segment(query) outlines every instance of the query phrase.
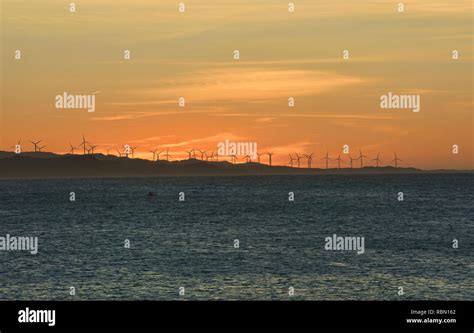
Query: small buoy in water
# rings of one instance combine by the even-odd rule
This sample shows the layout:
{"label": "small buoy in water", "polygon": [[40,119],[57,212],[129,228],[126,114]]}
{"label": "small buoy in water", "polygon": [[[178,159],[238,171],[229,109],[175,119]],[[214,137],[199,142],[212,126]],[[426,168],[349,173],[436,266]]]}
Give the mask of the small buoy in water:
{"label": "small buoy in water", "polygon": [[149,198],[150,196],[154,196],[154,193],[153,192],[149,192],[148,194]]}

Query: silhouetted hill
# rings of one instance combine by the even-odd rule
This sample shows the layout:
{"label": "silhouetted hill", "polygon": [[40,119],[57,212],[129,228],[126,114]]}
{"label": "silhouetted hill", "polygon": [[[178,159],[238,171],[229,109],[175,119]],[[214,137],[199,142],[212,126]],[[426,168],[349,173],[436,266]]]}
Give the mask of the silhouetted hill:
{"label": "silhouetted hill", "polygon": [[61,155],[45,152],[30,152],[17,155],[7,152],[0,152],[0,178],[40,178],[63,177],[120,177],[143,176],[212,175],[270,175],[274,174],[285,175],[338,174],[378,174],[444,172],[454,172],[449,170],[425,171],[413,168],[375,167],[367,167],[355,169],[344,168],[338,169],[322,169],[292,168],[284,166],[271,166],[254,162],[238,164],[232,164],[226,161],[218,162],[211,162],[194,159],[177,161],[155,161],[136,159],[99,154],[87,155],[73,155],[69,154]]}
{"label": "silhouetted hill", "polygon": [[[48,152],[24,152],[20,154],[22,157],[26,157],[45,158],[53,158],[57,157],[62,156],[54,153]],[[11,152],[0,151],[0,159],[5,158],[18,156],[15,153]]]}

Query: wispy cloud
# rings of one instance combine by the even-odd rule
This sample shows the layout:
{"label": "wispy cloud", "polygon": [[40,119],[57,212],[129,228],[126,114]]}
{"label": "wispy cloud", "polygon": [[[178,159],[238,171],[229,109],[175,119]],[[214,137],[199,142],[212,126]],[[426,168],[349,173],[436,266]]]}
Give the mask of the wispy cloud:
{"label": "wispy cloud", "polygon": [[[343,119],[351,119],[374,120],[384,120],[397,119],[400,117],[389,115],[363,114],[320,114],[316,113],[312,114],[301,114],[295,113],[291,114],[285,113],[270,113],[265,115],[270,116],[262,119],[266,119],[269,118],[274,119],[278,117],[285,117],[308,118],[320,118]],[[215,114],[212,116],[225,117],[254,117],[257,115],[250,113],[221,113],[219,114]]]}
{"label": "wispy cloud", "polygon": [[[296,142],[295,142],[283,145],[279,145],[264,147],[262,147],[262,151],[270,151],[274,153],[276,154],[274,155],[283,155],[285,159],[288,153],[308,151],[315,148],[321,144],[319,142],[303,141],[298,141]],[[260,146],[259,149],[260,151]]]}
{"label": "wispy cloud", "polygon": [[254,101],[281,98],[287,98],[291,96],[315,95],[322,94],[349,86],[368,82],[365,79],[349,75],[344,75],[330,72],[311,70],[281,70],[258,68],[239,68],[233,67],[210,70],[203,72],[195,72],[184,75],[172,80],[157,82],[157,87],[143,91],[144,94],[162,98],[166,100],[172,97],[184,96],[189,102],[242,101]]}
{"label": "wispy cloud", "polygon": [[190,147],[196,144],[200,144],[204,146],[209,145],[217,145],[217,143],[227,140],[244,140],[241,136],[228,132],[222,132],[217,134],[209,136],[177,142],[170,143],[159,145],[162,147],[168,148],[179,147]]}
{"label": "wispy cloud", "polygon": [[177,111],[154,111],[132,112],[123,112],[111,115],[95,116],[90,118],[91,120],[100,121],[113,121],[128,120],[144,118],[153,117],[165,116],[170,115],[176,115],[183,114],[184,111],[187,114],[191,114],[208,113],[210,110],[191,110],[181,111]]}

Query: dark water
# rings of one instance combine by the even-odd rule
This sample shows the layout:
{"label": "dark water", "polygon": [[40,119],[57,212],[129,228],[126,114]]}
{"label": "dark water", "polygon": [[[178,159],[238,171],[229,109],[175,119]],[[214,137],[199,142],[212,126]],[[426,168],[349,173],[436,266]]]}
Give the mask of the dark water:
{"label": "dark water", "polygon": [[[474,176],[464,174],[405,175],[204,177],[68,180],[0,181],[0,236],[39,236],[39,253],[35,255],[19,251],[0,251],[0,299],[214,299],[289,299],[288,287],[295,287],[294,299],[335,300],[398,299],[445,299],[474,300]],[[353,251],[325,251],[324,239],[333,235],[365,237],[365,254],[358,255]],[[178,202],[178,192],[185,192],[185,202]],[[452,249],[452,239],[459,239],[459,249]],[[76,287],[76,297],[69,296],[69,286]],[[76,202],[69,202],[70,191],[76,192]],[[288,202],[289,191],[295,192],[295,202]],[[404,192],[404,202],[397,201],[397,192]],[[178,296],[179,286],[185,287],[185,297]],[[124,248],[124,239],[131,240],[131,249]],[[404,287],[404,296],[397,295],[398,287]],[[240,248],[234,248],[234,239],[239,239]],[[146,197],[151,190],[156,196]]]}

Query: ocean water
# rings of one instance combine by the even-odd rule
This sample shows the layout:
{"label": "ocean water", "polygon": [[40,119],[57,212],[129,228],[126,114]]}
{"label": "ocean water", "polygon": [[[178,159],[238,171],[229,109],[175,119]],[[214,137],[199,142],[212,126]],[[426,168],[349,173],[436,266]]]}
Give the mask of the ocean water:
{"label": "ocean water", "polygon": [[[410,175],[350,175],[132,178],[118,179],[4,180],[0,181],[0,236],[39,236],[39,252],[35,256],[23,251],[0,251],[0,300],[51,300],[74,299],[99,300],[161,300],[184,299],[209,300],[219,299],[278,300],[426,300],[430,299],[474,300],[474,176],[467,174],[414,174]],[[333,235],[365,237],[365,253],[359,255],[353,251],[326,251],[325,238]],[[185,202],[178,202],[178,192],[185,192]],[[289,191],[295,192],[295,202],[288,202]],[[397,201],[397,192],[404,192],[404,202]],[[70,191],[76,193],[76,202],[69,202]],[[75,286],[76,296],[69,296],[70,286]],[[452,248],[453,238],[459,241],[459,249]],[[178,296],[179,287],[185,287],[185,296]],[[130,240],[130,250],[124,247],[125,238]],[[289,287],[294,287],[294,296],[289,296]],[[234,247],[234,239],[239,239],[239,248]],[[403,287],[404,295],[398,295],[399,287]]]}

